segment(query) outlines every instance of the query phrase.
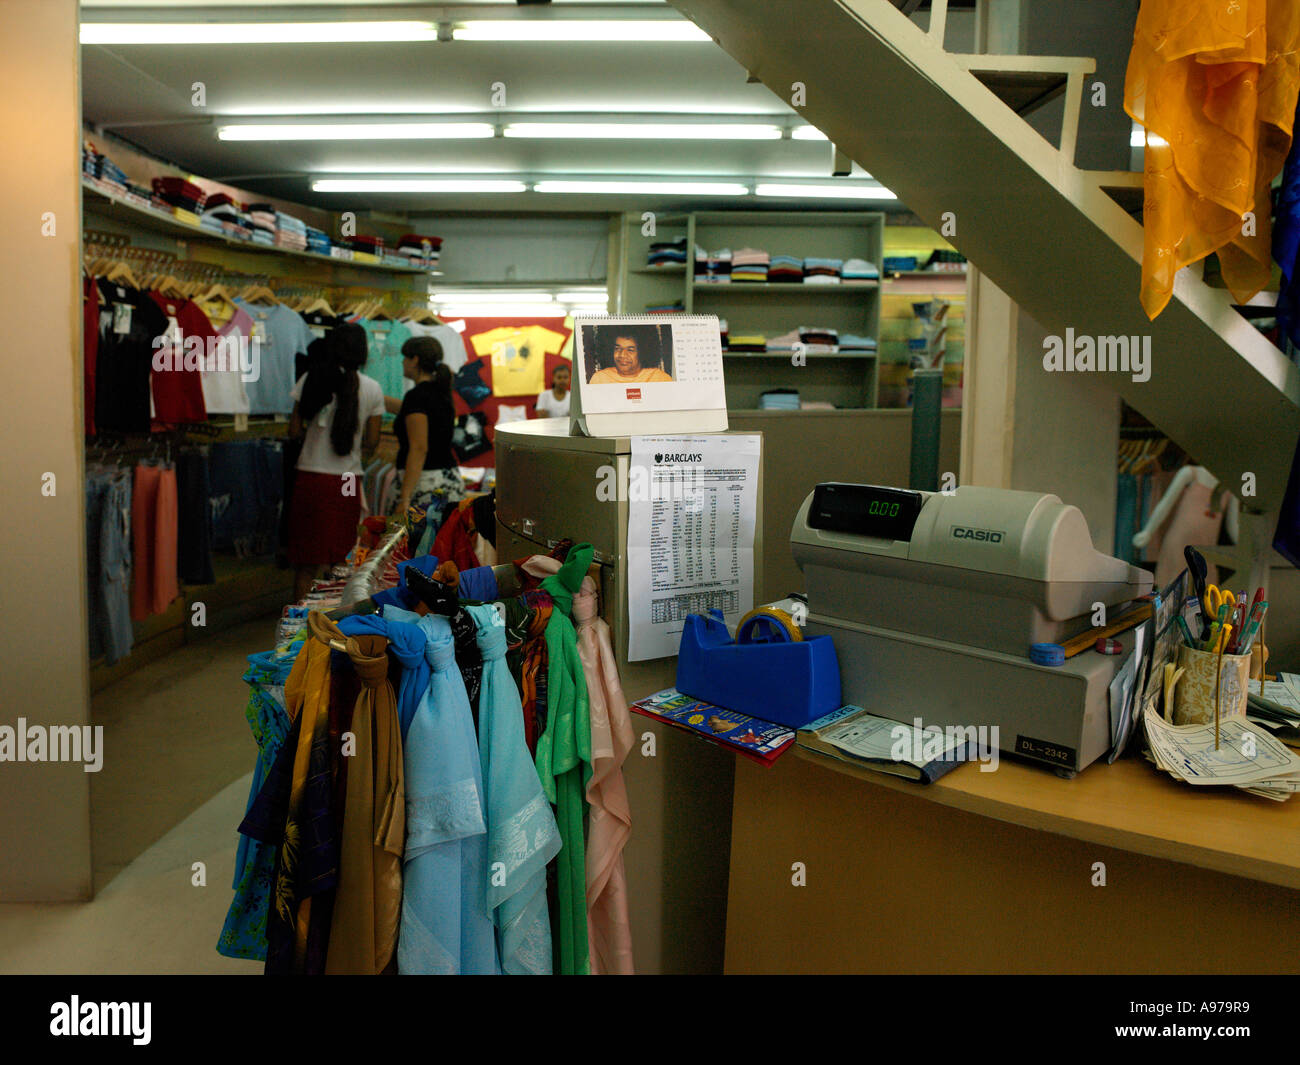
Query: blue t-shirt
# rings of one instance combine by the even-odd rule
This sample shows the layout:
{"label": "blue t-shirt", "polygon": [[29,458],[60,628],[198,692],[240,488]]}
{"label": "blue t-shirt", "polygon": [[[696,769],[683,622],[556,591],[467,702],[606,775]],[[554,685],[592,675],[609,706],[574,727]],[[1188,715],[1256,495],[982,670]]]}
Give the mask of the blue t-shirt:
{"label": "blue t-shirt", "polygon": [[284,304],[264,306],[237,299],[234,303],[253,317],[252,335],[257,341],[258,359],[257,378],[245,383],[251,414],[290,414],[294,405],[291,394],[296,378],[295,357],[306,352],[314,336],[303,317]]}

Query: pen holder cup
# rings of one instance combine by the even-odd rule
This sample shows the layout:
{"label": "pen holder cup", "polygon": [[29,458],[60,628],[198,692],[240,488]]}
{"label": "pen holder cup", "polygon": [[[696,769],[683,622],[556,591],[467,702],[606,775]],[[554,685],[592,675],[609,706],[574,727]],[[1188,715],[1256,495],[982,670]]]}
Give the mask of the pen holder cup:
{"label": "pen holder cup", "polygon": [[1178,666],[1185,669],[1175,688],[1173,719],[1174,725],[1207,724],[1215,721],[1215,681],[1216,663],[1222,658],[1220,677],[1219,704],[1219,720],[1236,715],[1244,715],[1247,708],[1248,683],[1251,655],[1218,654],[1194,649],[1182,644],[1179,648]]}

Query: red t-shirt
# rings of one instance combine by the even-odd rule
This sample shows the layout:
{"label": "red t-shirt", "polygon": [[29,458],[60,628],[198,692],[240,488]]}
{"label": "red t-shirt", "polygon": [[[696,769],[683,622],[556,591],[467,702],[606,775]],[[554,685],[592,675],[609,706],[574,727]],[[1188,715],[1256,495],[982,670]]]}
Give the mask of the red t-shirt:
{"label": "red t-shirt", "polygon": [[153,370],[150,377],[154,406],[154,421],[156,425],[204,422],[207,418],[202,389],[202,373],[203,357],[208,350],[209,339],[218,336],[207,317],[192,301],[150,292],[151,297],[165,316],[174,320],[181,335],[179,344],[172,342],[155,347]]}

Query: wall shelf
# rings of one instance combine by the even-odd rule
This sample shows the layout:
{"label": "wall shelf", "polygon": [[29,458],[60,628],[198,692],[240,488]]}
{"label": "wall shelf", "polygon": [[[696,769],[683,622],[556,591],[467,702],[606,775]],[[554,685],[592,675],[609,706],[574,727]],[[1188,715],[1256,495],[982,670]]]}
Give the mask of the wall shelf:
{"label": "wall shelf", "polygon": [[226,236],[175,218],[158,209],[139,205],[118,194],[101,188],[89,179],[83,178],[83,208],[109,212],[122,211],[124,224],[173,237],[182,236],[186,239],[248,251],[303,259],[339,267],[382,271],[390,274],[442,276],[440,272],[418,267],[403,267],[345,259],[319,253],[263,244]]}
{"label": "wall shelf", "polygon": [[[686,314],[713,315],[726,320],[730,335],[780,336],[802,326],[829,329],[879,340],[882,285],[877,279],[826,284],[783,281],[718,283],[695,278],[694,249],[759,248],[773,254],[840,259],[860,258],[880,266],[884,252],[884,215],[879,212],[847,211],[704,211],[656,219],[656,234],[644,235],[642,214],[627,213],[611,228],[612,306],[620,314],[645,314],[648,307],[679,303]],[[787,352],[733,352],[725,353],[727,406],[734,410],[756,410],[762,392],[777,388],[797,388],[802,400],[826,402],[848,409],[874,408],[877,404],[878,352],[811,354],[804,365],[793,365]],[[688,262],[661,267],[646,265],[651,243],[685,240]]]}

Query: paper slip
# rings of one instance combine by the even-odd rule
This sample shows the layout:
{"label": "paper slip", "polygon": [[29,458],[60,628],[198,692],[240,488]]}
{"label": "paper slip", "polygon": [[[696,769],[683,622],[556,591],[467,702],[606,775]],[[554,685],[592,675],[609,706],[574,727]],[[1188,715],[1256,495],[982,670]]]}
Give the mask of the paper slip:
{"label": "paper slip", "polygon": [[1152,755],[1160,767],[1174,776],[1194,785],[1261,785],[1300,774],[1300,759],[1261,727],[1238,717],[1226,718],[1219,726],[1219,748],[1215,750],[1215,728],[1213,724],[1178,726],[1170,725],[1153,713],[1144,716],[1144,727]]}

